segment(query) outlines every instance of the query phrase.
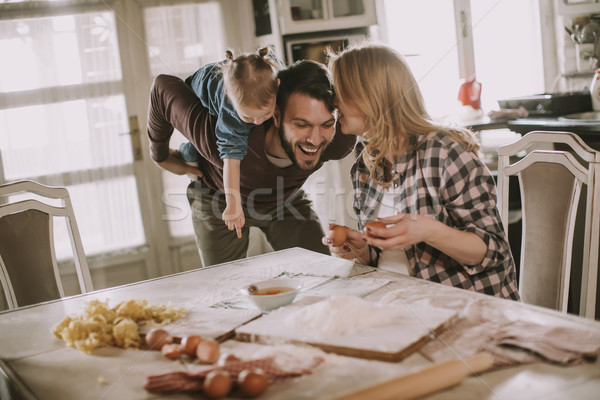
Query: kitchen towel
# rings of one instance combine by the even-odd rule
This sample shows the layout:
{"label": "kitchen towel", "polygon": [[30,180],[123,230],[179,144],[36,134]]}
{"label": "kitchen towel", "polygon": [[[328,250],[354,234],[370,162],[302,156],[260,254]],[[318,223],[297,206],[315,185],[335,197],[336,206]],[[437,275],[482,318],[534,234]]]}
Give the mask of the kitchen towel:
{"label": "kitchen towel", "polygon": [[592,327],[587,328],[558,318],[551,322],[525,318],[521,319],[508,318],[503,312],[490,313],[490,309],[485,307],[485,301],[475,300],[466,305],[460,315],[459,321],[440,334],[419,351],[431,361],[438,362],[459,358],[465,358],[480,352],[487,352],[493,355],[495,368],[535,362],[548,362],[561,365],[575,365],[590,360],[595,360],[600,354],[600,329]]}

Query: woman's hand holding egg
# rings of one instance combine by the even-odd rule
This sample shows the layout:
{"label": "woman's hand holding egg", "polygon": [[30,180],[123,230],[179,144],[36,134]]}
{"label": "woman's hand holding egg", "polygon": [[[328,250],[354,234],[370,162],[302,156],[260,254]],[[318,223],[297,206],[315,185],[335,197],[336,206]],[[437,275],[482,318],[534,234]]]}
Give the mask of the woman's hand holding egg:
{"label": "woman's hand holding egg", "polygon": [[351,228],[334,224],[329,224],[330,235],[323,238],[322,242],[330,247],[330,251],[340,257],[346,259],[353,259],[357,258],[360,261],[366,263],[369,261],[369,250],[366,242],[361,232]]}
{"label": "woman's hand holding egg", "polygon": [[406,248],[417,243],[426,241],[431,235],[434,232],[436,221],[431,218],[424,216],[412,214],[401,214],[376,220],[366,224],[364,230],[365,237],[368,244],[379,248],[382,250],[388,250],[400,248]]}
{"label": "woman's hand holding egg", "polygon": [[345,242],[347,238],[347,234],[346,227],[339,225],[334,224],[330,224],[329,227],[330,231],[328,232],[330,233],[329,237],[333,246],[342,246]]}

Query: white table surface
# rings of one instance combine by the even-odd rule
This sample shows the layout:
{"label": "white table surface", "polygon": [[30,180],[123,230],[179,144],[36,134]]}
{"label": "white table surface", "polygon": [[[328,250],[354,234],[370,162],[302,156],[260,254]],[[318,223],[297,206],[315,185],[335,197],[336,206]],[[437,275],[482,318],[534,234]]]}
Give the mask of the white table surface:
{"label": "white table surface", "polygon": [[[473,299],[481,300],[491,312],[501,311],[512,318],[536,322],[582,326],[600,330],[600,323],[512,301],[500,299],[354,264],[349,261],[295,248],[211,267],[163,277],[0,313],[0,356],[39,399],[185,399],[198,398],[197,394],[173,394],[162,396],[146,392],[143,388],[146,376],[182,370],[183,366],[162,356],[160,352],[111,348],[96,349],[91,356],[65,345],[50,332],[52,326],[68,315],[82,313],[87,302],[92,299],[107,300],[112,307],[122,300],[145,299],[151,304],[171,304],[184,307],[200,317],[196,327],[210,336],[217,336],[231,326],[256,317],[260,313],[252,309],[222,309],[208,308],[213,304],[238,297],[240,288],[254,281],[269,279],[283,272],[309,274],[325,277],[341,277],[336,287],[343,292],[352,290],[353,285],[345,285],[344,278],[356,279],[356,288],[363,291],[375,282],[390,282],[365,295],[366,299],[376,300],[392,291],[399,290],[407,301],[436,298],[443,300],[445,306],[460,308]],[[324,399],[336,397],[349,391],[419,370],[433,364],[417,352],[397,364],[326,354],[319,349],[289,345],[264,345],[238,342],[230,338],[222,344],[222,349],[229,350],[244,359],[273,354],[294,354],[298,356],[322,356],[325,360],[314,373],[274,384],[259,398],[264,399]],[[431,395],[427,399],[598,399],[600,395],[600,360],[571,367],[539,363],[501,369],[468,378],[459,386]]]}

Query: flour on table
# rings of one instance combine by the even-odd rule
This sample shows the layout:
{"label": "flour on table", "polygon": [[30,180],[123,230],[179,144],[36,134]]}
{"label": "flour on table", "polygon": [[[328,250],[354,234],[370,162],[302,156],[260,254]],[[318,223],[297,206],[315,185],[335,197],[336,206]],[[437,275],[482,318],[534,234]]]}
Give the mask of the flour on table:
{"label": "flour on table", "polygon": [[332,337],[355,332],[369,328],[388,324],[402,316],[395,308],[365,300],[359,297],[347,296],[333,296],[327,299],[301,308],[290,313],[284,320],[284,324],[290,328],[323,337]]}

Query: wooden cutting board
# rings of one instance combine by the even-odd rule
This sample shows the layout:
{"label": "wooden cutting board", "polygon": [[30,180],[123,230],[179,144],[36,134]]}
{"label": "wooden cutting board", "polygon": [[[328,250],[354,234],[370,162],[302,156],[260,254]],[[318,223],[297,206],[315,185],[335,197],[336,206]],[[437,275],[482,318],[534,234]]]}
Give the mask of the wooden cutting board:
{"label": "wooden cutting board", "polygon": [[240,327],[235,330],[236,339],[240,341],[261,343],[265,344],[296,343],[308,344],[320,348],[325,351],[347,356],[360,358],[394,362],[402,360],[417,350],[428,341],[455,322],[458,318],[458,311],[434,307],[428,304],[393,305],[402,317],[389,324],[370,327],[346,334],[324,337],[304,331],[295,331],[285,323],[286,316],[301,307],[324,299],[312,297],[273,311]]}

